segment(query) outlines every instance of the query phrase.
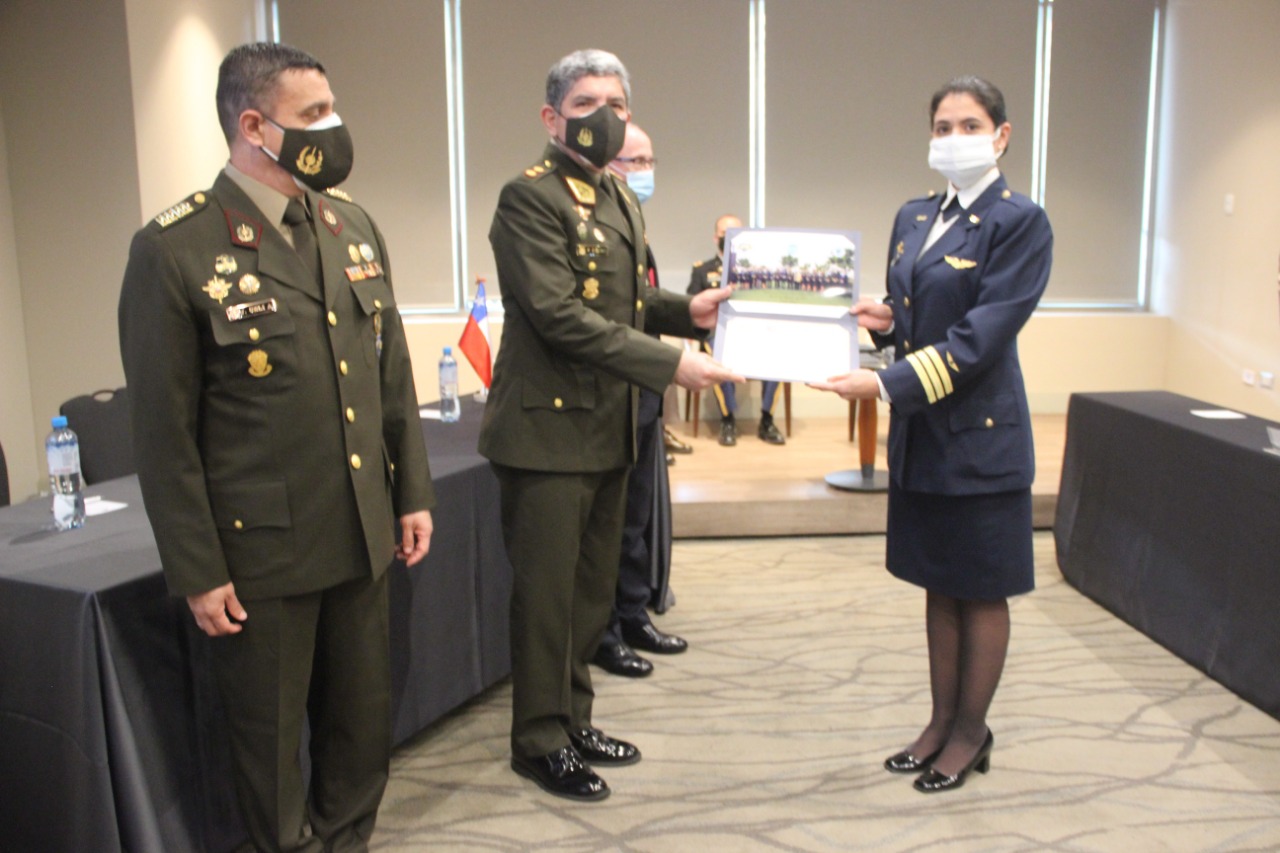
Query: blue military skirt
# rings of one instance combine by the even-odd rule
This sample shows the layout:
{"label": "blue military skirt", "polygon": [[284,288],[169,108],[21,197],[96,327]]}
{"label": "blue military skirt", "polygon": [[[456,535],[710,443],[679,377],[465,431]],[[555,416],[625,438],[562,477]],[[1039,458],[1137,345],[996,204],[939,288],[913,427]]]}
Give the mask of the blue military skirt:
{"label": "blue military skirt", "polygon": [[941,495],[904,490],[891,483],[889,491],[886,566],[894,576],[942,595],[965,600],[995,600],[1029,592],[1034,588],[1030,489],[990,494],[964,495]]}

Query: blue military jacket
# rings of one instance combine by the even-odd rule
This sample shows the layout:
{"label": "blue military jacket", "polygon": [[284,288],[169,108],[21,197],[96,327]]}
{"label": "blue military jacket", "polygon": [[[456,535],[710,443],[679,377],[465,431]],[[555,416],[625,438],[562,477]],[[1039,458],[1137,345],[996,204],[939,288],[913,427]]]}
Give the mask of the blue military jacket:
{"label": "blue military jacket", "polygon": [[880,375],[892,403],[888,463],[895,483],[903,489],[940,494],[971,494],[1009,491],[1029,487],[1035,472],[1029,410],[1016,347],[1016,336],[1035,308],[1049,279],[1053,237],[1045,212],[1028,198],[1010,191],[1000,176],[926,252],[920,253],[941,206],[942,197],[916,199],[903,205],[896,218],[890,243],[887,288],[896,326],[890,335],[875,335],[878,346],[894,343],[898,360]]}

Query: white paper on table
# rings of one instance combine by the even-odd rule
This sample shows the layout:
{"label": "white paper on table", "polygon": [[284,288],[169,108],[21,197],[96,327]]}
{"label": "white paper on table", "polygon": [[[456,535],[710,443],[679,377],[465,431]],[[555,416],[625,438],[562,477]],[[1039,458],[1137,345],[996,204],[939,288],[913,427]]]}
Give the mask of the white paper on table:
{"label": "white paper on table", "polygon": [[1224,420],[1239,419],[1244,419],[1246,415],[1234,411],[1223,409],[1199,409],[1197,410],[1191,410],[1191,414],[1206,419],[1220,419]]}
{"label": "white paper on table", "polygon": [[442,420],[442,414],[439,409],[427,408],[423,408],[419,410],[421,419]]}
{"label": "white paper on table", "polygon": [[85,496],[85,512],[86,516],[97,516],[120,510],[125,508],[129,505],[123,502],[113,501],[103,499],[99,496]]}
{"label": "white paper on table", "polygon": [[834,307],[730,300],[720,303],[714,351],[717,360],[747,378],[782,381],[817,382],[848,373],[859,368],[859,350],[856,320],[845,307]]}

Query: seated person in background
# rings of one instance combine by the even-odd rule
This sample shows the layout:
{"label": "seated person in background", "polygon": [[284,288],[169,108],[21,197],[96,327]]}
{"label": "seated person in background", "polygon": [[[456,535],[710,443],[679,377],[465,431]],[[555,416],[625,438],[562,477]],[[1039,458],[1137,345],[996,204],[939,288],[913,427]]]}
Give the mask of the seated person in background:
{"label": "seated person in background", "polygon": [[[715,224],[716,255],[712,258],[694,264],[687,293],[693,296],[710,288],[719,288],[721,281],[725,235],[727,230],[742,227],[742,221],[734,215],[725,215],[718,218]],[[725,382],[713,388],[722,418],[720,428],[719,443],[724,446],[736,445],[736,397],[733,382]],[[775,425],[771,414],[779,383],[775,381],[763,381],[762,387],[761,414],[757,432],[759,439],[775,445],[785,445],[785,438]],[[712,345],[710,339],[702,344],[706,352],[711,353]],[[696,418],[701,413],[693,413]]]}

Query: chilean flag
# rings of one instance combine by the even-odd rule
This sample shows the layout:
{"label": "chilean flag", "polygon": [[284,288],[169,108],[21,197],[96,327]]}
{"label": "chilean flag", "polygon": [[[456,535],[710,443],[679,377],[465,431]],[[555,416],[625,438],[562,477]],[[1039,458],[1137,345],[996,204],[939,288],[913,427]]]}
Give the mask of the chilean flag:
{"label": "chilean flag", "polygon": [[466,357],[487,389],[492,385],[492,359],[484,278],[477,280],[477,290],[471,311],[458,344],[460,350]]}

